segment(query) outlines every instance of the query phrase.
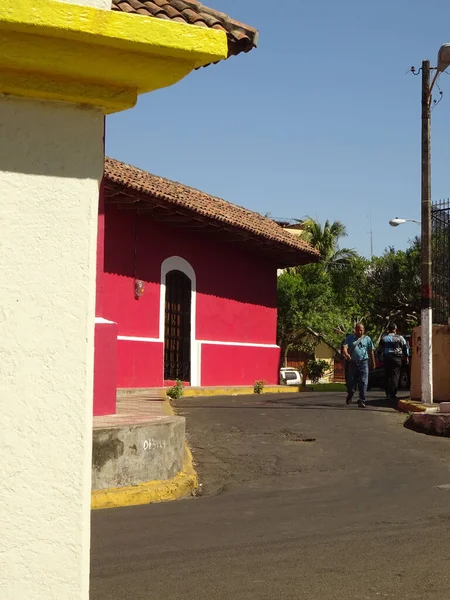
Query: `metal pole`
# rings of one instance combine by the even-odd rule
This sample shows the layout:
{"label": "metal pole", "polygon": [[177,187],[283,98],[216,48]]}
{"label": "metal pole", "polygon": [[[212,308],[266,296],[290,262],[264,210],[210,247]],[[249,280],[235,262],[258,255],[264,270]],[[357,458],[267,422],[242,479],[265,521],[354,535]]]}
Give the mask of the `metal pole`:
{"label": "metal pole", "polygon": [[423,61],[422,66],[422,137],[421,150],[422,162],[421,207],[421,342],[421,388],[422,402],[428,404],[433,402],[432,340],[432,311],[431,300],[432,296],[431,251],[431,139],[430,131],[431,123],[430,61]]}

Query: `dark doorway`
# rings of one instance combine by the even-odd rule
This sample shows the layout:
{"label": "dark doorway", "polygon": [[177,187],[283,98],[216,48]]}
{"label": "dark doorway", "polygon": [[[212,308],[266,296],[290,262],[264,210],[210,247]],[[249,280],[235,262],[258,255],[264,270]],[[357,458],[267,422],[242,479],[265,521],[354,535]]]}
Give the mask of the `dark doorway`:
{"label": "dark doorway", "polygon": [[164,375],[165,381],[172,381],[179,379],[184,382],[190,382],[191,372],[191,281],[182,271],[174,270],[166,274],[165,317]]}

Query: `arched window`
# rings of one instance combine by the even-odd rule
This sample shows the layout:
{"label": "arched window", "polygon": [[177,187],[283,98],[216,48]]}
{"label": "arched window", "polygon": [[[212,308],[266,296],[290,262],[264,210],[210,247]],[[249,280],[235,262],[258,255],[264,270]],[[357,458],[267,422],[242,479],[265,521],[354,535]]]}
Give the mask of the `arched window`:
{"label": "arched window", "polygon": [[186,274],[178,270],[171,270],[166,274],[165,301],[164,344],[164,380],[171,380],[179,379],[184,382],[190,382],[191,377],[191,280]]}

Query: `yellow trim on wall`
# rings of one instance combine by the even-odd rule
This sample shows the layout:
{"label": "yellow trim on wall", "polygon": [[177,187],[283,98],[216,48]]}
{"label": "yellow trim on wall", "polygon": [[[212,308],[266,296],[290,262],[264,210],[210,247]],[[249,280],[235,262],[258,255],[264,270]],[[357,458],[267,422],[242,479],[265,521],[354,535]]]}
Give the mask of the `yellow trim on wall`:
{"label": "yellow trim on wall", "polygon": [[62,78],[56,79],[42,75],[0,70],[0,89],[2,93],[16,96],[55,101],[67,102],[96,107],[100,107],[105,114],[113,113],[133,107],[136,103],[137,95],[135,91],[112,86],[103,86],[93,82],[85,83]]}
{"label": "yellow trim on wall", "polygon": [[99,106],[107,113],[123,110],[136,104],[137,95],[172,85],[200,66],[226,58],[228,49],[226,34],[220,31],[152,18],[45,0],[2,0],[0,16],[0,92],[45,99],[61,100]]}

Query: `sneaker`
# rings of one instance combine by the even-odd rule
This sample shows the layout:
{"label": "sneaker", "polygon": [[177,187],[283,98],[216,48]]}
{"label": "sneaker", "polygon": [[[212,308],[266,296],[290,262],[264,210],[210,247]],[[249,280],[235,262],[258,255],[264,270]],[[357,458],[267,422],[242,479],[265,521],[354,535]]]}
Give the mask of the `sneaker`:
{"label": "sneaker", "polygon": [[347,394],[346,400],[346,404],[348,405],[351,404],[353,396],[353,394]]}
{"label": "sneaker", "polygon": [[358,402],[358,406],[361,408],[366,408],[366,402],[363,400],[359,400]]}

